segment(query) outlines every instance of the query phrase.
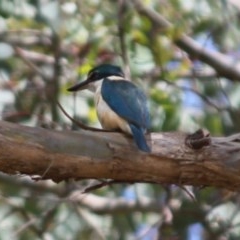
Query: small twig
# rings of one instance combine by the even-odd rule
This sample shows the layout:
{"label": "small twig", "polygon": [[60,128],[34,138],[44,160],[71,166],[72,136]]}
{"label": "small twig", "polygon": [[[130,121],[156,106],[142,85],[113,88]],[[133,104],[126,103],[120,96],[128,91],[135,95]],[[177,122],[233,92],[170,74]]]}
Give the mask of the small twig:
{"label": "small twig", "polygon": [[209,105],[213,107],[219,111],[222,111],[227,110],[227,107],[220,107],[218,106],[207,98],[207,97],[195,90],[191,88],[183,86],[179,86],[176,84],[170,81],[163,79],[160,80],[164,82],[165,82],[170,85],[175,86],[173,87],[177,88],[181,90],[188,91],[195,93],[198,96]]}
{"label": "small twig", "polygon": [[43,174],[41,175],[41,179],[45,179],[44,178],[46,175],[48,171],[49,171],[53,164],[53,160],[52,160],[49,165],[45,170]]}
{"label": "small twig", "polygon": [[197,200],[194,194],[194,193],[189,191],[186,186],[184,186],[178,185],[178,187],[182,189],[190,198],[193,202],[197,202]]}
{"label": "small twig", "polygon": [[[160,219],[158,220],[154,223],[149,226],[148,226],[144,229],[140,233],[135,239],[136,240],[140,240],[145,239],[145,236],[147,239],[147,234],[149,234],[151,230],[161,227],[162,223],[163,225],[163,221],[164,220]],[[157,232],[156,235],[155,237],[157,236]],[[153,238],[155,239],[157,238]],[[157,239],[159,239],[158,237]]]}
{"label": "small twig", "polygon": [[115,132],[113,131],[102,129],[100,129],[92,127],[87,126],[78,120],[76,120],[69,115],[64,109],[58,101],[57,104],[57,105],[66,117],[69,119],[79,127],[85,130],[88,130],[98,132]]}
{"label": "small twig", "polygon": [[90,192],[98,189],[103,187],[111,185],[111,184],[122,183],[122,181],[112,180],[108,180],[104,181],[100,182],[102,183],[95,184],[91,186],[84,189],[82,193],[82,194]]}
{"label": "small twig", "polygon": [[231,105],[232,107],[231,101],[227,93],[223,87],[221,83],[221,80],[218,76],[217,78],[217,82],[222,93],[226,99],[230,107]]}
{"label": "small twig", "polygon": [[59,36],[56,32],[53,32],[52,39],[52,48],[54,59],[53,71],[53,75],[51,81],[49,81],[47,86],[48,90],[46,94],[48,100],[50,105],[51,111],[52,119],[54,122],[58,122],[59,118],[59,114],[56,103],[58,100],[60,92],[60,83],[59,79],[61,74],[62,74],[62,70],[60,62],[61,54],[61,40]]}
{"label": "small twig", "polygon": [[27,65],[44,79],[47,80],[49,80],[37,66],[27,59],[27,58],[24,54],[24,50],[22,50],[22,49],[18,47],[14,47],[14,48],[16,55],[20,57]]}
{"label": "small twig", "polygon": [[21,226],[15,231],[12,233],[11,237],[14,238],[18,236],[28,228],[31,227],[31,229],[36,227],[34,225],[38,222],[36,221],[40,221],[36,218],[31,218]]}
{"label": "small twig", "polygon": [[25,211],[23,207],[18,206],[15,202],[11,201],[9,198],[2,196],[0,196],[1,201],[8,204],[11,208],[11,210],[9,213],[9,215],[15,213],[15,212],[19,213],[26,222],[26,223],[22,225],[21,227],[11,234],[13,239],[22,232],[26,230],[27,228],[31,229],[33,233],[35,233],[38,237],[42,238],[42,234],[39,230],[35,223],[40,219],[38,218],[33,218]]}
{"label": "small twig", "polygon": [[[115,184],[128,184],[145,183],[155,184],[157,185],[161,184],[160,182],[148,181],[143,181],[139,182],[133,181],[135,182],[127,181],[112,180],[108,180],[104,181],[104,179],[101,183],[95,184],[89,187],[85,188],[82,192],[82,194],[88,193],[90,192],[106,186],[109,186]],[[176,185],[180,188],[186,192],[193,201],[196,201],[196,199],[185,187],[181,185]]]}
{"label": "small twig", "polygon": [[92,228],[96,233],[98,235],[97,238],[98,239],[106,240],[107,238],[106,236],[105,238],[104,231],[93,221],[92,220],[92,219],[89,214],[88,211],[85,210],[80,207],[78,207],[75,203],[75,210],[77,210],[73,212],[77,213],[91,228],[92,226]]}

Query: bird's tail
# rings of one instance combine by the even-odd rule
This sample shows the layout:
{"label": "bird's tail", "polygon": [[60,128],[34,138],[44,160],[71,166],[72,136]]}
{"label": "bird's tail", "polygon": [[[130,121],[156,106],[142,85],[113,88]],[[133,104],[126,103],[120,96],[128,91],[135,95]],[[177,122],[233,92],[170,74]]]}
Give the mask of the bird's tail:
{"label": "bird's tail", "polygon": [[132,130],[133,137],[139,149],[145,152],[149,152],[151,151],[148,145],[147,145],[145,137],[142,129],[132,124],[130,124],[131,132]]}

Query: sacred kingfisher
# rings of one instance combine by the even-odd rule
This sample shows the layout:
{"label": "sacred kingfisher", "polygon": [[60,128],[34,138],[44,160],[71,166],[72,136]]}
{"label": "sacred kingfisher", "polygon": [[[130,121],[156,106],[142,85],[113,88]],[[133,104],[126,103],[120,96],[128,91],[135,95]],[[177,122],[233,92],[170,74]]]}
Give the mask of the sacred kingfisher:
{"label": "sacred kingfisher", "polygon": [[107,130],[119,130],[129,135],[132,135],[139,149],[146,152],[150,152],[150,149],[146,142],[145,136],[144,135],[150,126],[150,117],[147,105],[146,95],[135,85],[131,82],[125,79],[124,74],[120,67],[108,64],[102,64],[90,70],[86,80],[75,85],[69,88],[68,91],[75,91],[87,89],[95,93],[95,97],[94,97],[98,118],[103,128]]}

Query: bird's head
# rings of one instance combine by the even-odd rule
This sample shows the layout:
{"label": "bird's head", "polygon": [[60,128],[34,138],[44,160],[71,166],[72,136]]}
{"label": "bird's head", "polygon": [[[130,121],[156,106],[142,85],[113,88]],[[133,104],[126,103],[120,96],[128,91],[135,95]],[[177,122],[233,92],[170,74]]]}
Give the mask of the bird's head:
{"label": "bird's head", "polygon": [[113,77],[124,78],[124,74],[121,68],[117,66],[109,64],[103,64],[96,67],[95,67],[88,72],[88,75],[86,80],[75,85],[69,88],[68,91],[77,91],[87,89],[93,90],[94,91],[96,87],[95,87],[98,83],[98,82],[103,80],[105,78],[109,77]]}

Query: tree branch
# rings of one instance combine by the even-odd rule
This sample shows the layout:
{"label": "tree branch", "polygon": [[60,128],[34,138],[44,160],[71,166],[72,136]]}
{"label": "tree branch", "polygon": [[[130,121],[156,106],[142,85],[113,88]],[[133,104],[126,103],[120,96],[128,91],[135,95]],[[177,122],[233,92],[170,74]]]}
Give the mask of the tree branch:
{"label": "tree branch", "polygon": [[130,71],[129,62],[125,40],[125,30],[126,22],[125,18],[126,8],[126,1],[124,0],[118,0],[118,34],[120,42],[121,55],[124,65],[124,72],[127,79],[131,79],[131,75]]}
{"label": "tree branch", "polygon": [[84,195],[77,191],[78,192],[73,192],[69,198],[70,202],[76,202],[82,206],[83,206],[89,209],[97,214],[114,214],[136,212],[136,211],[143,212],[151,212],[155,213],[157,212],[159,213],[162,209],[161,203],[154,200],[152,200],[148,198],[142,197],[138,200],[127,200],[123,198],[115,198],[103,197],[88,193],[89,194],[84,194]]}
{"label": "tree branch", "polygon": [[[183,33],[179,39],[175,39],[175,44],[183,50],[187,52],[189,55],[206,63],[215,69],[217,73],[221,76],[228,78],[230,80],[240,81],[240,71],[239,67],[235,65],[233,61],[227,56],[218,52],[210,51],[201,46],[195,41],[191,38],[184,34]],[[172,24],[159,14],[153,10],[144,6],[141,0],[132,0],[133,3],[138,13],[145,16],[157,27],[165,29],[172,27]]]}
{"label": "tree branch", "polygon": [[25,59],[28,59],[28,61],[32,61],[37,64],[54,64],[55,61],[53,57],[52,56],[48,56],[44,54],[35,52],[33,51],[26,50],[22,48],[16,47],[15,46],[15,50],[17,49],[18,51],[16,52],[17,56],[24,56]]}
{"label": "tree branch", "polygon": [[198,150],[194,150],[190,148],[185,144],[186,134],[177,132],[169,133],[153,133],[148,137],[148,141],[152,146],[152,154],[148,154],[138,151],[132,139],[118,133],[99,133],[87,131],[74,132],[68,131],[55,131],[38,128],[32,128],[2,121],[0,123],[0,171],[9,174],[14,174],[18,173],[32,175],[38,175],[45,179],[51,179],[57,182],[71,178],[76,179],[87,179],[91,178],[98,179],[106,178],[126,182],[149,182],[153,183],[202,186],[211,186],[225,188],[232,190],[239,190],[240,182],[240,133],[229,137],[215,138],[211,137],[211,144]]}

